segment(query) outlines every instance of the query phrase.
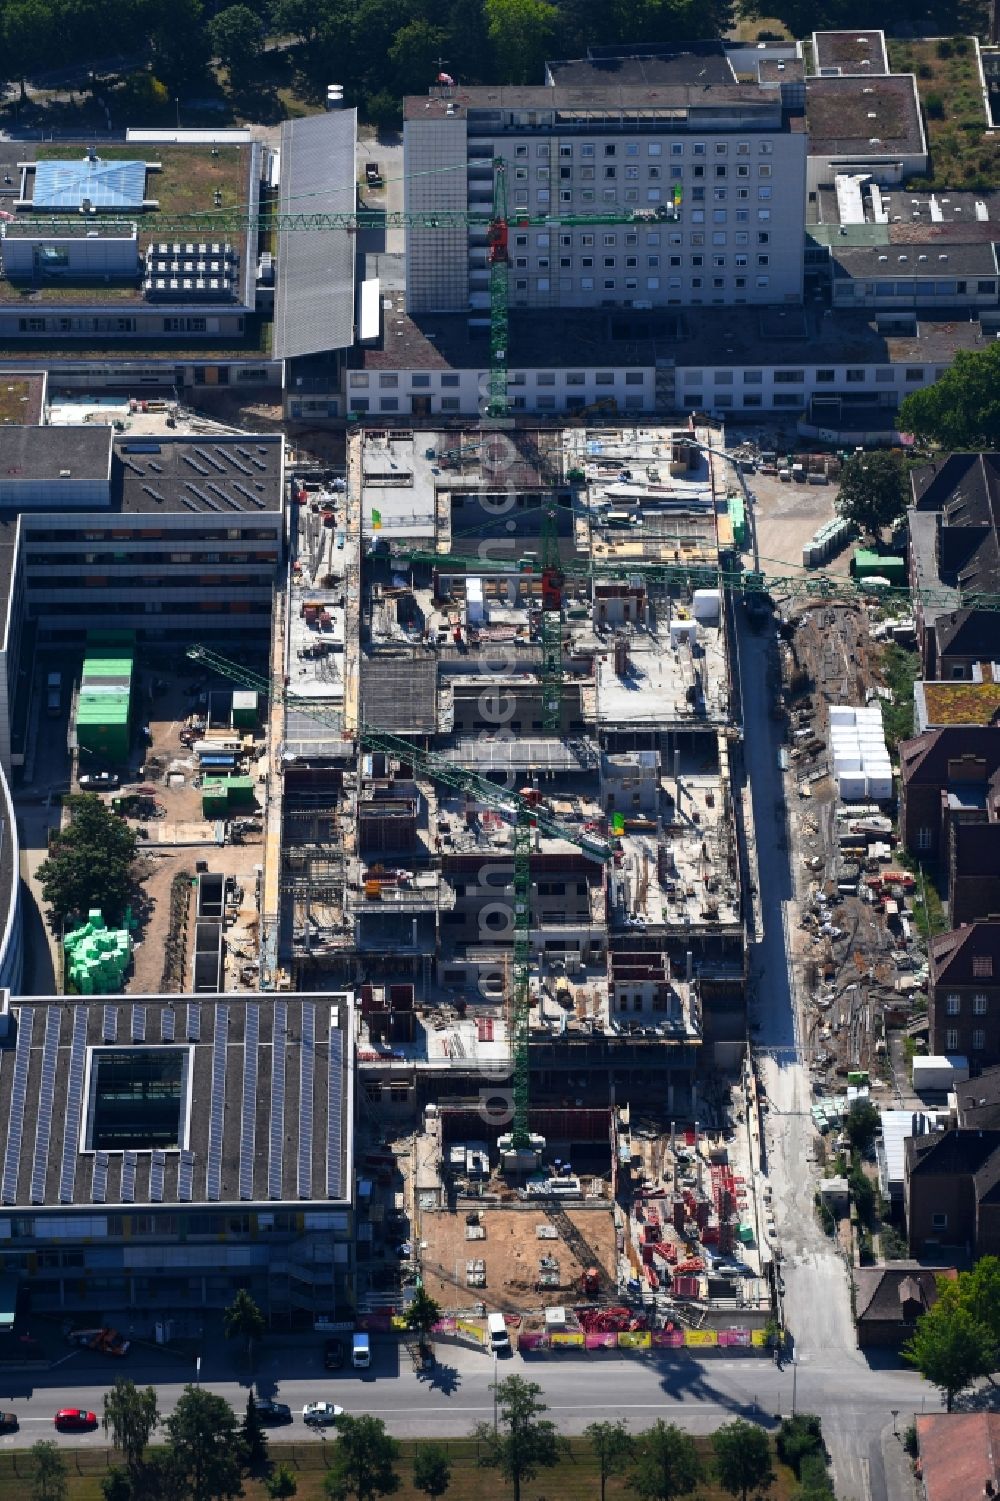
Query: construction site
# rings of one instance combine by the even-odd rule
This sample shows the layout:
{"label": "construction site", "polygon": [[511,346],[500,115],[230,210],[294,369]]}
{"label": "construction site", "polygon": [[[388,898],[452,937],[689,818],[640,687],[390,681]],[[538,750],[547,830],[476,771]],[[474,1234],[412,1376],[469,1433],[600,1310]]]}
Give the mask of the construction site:
{"label": "construction site", "polygon": [[[732,652],[719,568],[736,566],[733,478],[709,431],[579,426],[567,431],[357,432],[348,446],[346,483],[319,469],[293,475],[293,548],[272,647],[271,699],[260,908],[261,986],[275,989],[349,987],[356,996],[359,1099],[373,1151],[387,1153],[367,1260],[359,1257],[359,1300],[377,1308],[416,1268],[447,1309],[553,1307],[592,1286],[606,1299],[636,1280],[659,1296],[675,1274],[689,1278],[708,1220],[695,1203],[670,1211],[655,1257],[646,1260],[617,1203],[622,1177],[614,1098],[651,1110],[661,1132],[716,1116],[719,1131],[734,1135],[731,1101],[746,1050],[746,970],[740,866],[732,807]],[[246,689],[268,690],[267,679],[206,652],[202,665]],[[566,1209],[554,1243],[530,1205],[539,1196]],[[382,1226],[395,1215],[409,1231],[398,1259]],[[658,1163],[659,1192],[681,1169]],[[723,1227],[715,1244],[738,1244]]]}

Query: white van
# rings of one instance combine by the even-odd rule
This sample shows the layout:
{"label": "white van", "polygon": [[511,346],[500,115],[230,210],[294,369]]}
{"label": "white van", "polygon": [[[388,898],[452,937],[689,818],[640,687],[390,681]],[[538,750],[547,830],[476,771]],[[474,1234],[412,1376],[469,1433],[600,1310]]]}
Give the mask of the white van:
{"label": "white van", "polygon": [[352,1337],[352,1366],[356,1369],[368,1369],[371,1364],[370,1336],[366,1333],[355,1333]]}
{"label": "white van", "polygon": [[487,1328],[489,1339],[489,1346],[491,1351],[499,1355],[505,1355],[511,1352],[511,1347],[504,1316],[500,1313],[490,1313],[487,1317]]}

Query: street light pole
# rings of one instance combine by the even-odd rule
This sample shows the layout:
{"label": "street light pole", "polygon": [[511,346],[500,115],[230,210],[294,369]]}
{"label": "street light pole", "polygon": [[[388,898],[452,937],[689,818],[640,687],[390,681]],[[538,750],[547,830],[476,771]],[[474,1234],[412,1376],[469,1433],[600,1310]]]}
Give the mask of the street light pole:
{"label": "street light pole", "polygon": [[202,1358],[200,1354],[196,1358],[196,1386],[200,1386],[200,1377]]}
{"label": "street light pole", "polygon": [[494,1435],[496,1436],[498,1431],[498,1353],[495,1349],[493,1355],[494,1378],[493,1381],[493,1419]]}
{"label": "street light pole", "polygon": [[793,1357],[792,1366],[793,1377],[792,1392],[791,1413],[793,1418],[795,1416],[796,1408],[797,1378],[797,1366],[798,1362]]}

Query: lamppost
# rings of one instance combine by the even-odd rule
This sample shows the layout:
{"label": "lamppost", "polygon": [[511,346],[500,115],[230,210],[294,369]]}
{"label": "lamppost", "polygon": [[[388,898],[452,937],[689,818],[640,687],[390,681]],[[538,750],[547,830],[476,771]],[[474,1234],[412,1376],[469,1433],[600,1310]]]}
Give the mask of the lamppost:
{"label": "lamppost", "polygon": [[898,1409],[891,1409],[891,1414],[893,1421],[893,1430],[894,1436],[898,1436],[897,1420],[899,1411]]}
{"label": "lamppost", "polygon": [[498,1431],[498,1352],[494,1349],[492,1353],[493,1357],[493,1418],[494,1436]]}
{"label": "lamppost", "polygon": [[797,1376],[797,1366],[798,1362],[793,1357],[792,1364],[792,1389],[791,1412],[793,1418],[796,1412]]}
{"label": "lamppost", "polygon": [[200,1386],[200,1377],[202,1358],[200,1354],[196,1358],[196,1386]]}

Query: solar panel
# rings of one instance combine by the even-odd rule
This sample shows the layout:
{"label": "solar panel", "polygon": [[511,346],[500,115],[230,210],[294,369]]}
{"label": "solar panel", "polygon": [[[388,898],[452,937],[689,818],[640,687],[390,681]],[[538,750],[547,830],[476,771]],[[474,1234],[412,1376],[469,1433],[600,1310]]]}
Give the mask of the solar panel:
{"label": "solar panel", "polygon": [[140,1043],[145,1041],[146,1029],[146,1006],[139,1004],[133,1004],[131,1018],[131,1035],[133,1043]]}
{"label": "solar panel", "polygon": [[285,1096],[285,1073],[287,1026],[287,1003],[283,1000],[275,1000],[273,1011],[271,1097],[269,1136],[268,1195],[272,1200],[282,1198]]}
{"label": "solar panel", "polygon": [[242,1200],[252,1199],[257,1095],[259,1024],[259,1007],[255,1002],[246,1005],[245,1026],[243,1094],[242,1102],[239,1180],[239,1193]]}
{"label": "solar panel", "polygon": [[163,474],[163,466],[151,460],[148,467],[157,474]]}
{"label": "solar panel", "polygon": [[250,450],[242,446],[236,445],[236,452],[242,457],[248,460],[252,457]]}
{"label": "solar panel", "polygon": [[302,1006],[302,1041],[300,1055],[299,1122],[299,1140],[297,1182],[297,1194],[300,1199],[311,1199],[312,1193],[313,1120],[315,1059],[315,1007],[313,1003],[304,1002]]}
{"label": "solar panel", "polygon": [[181,1151],[178,1172],[178,1200],[182,1202],[190,1202],[192,1197],[195,1154],[188,1150]]}
{"label": "solar panel", "polygon": [[336,1025],[331,1025],[329,1044],[327,1168],[327,1197],[339,1199],[342,1195],[342,1165],[341,1124],[343,1070],[343,1034]]}
{"label": "solar panel", "polygon": [[61,1010],[59,1006],[49,1006],[47,1010],[45,1035],[43,1047],[41,1084],[39,1089],[33,1166],[31,1184],[31,1203],[44,1204],[46,1174],[47,1170],[61,1022]]}
{"label": "solar panel", "polygon": [[30,1052],[34,1013],[32,1008],[22,1006],[18,1011],[17,1039],[8,1128],[2,1184],[2,1199],[5,1204],[14,1204],[16,1200],[25,1103],[30,1060]]}
{"label": "solar panel", "polygon": [[181,451],[180,458],[202,476],[208,476],[210,471],[207,469],[188,453]]}
{"label": "solar panel", "polygon": [[252,470],[237,457],[235,455],[231,449],[215,445],[215,452],[219,454],[230,464],[240,472],[248,476],[252,475]]}
{"label": "solar panel", "polygon": [[124,467],[140,477],[144,476],[145,470],[140,466],[136,464],[129,459],[123,457],[121,461]]}
{"label": "solar panel", "polygon": [[165,497],[147,483],[141,486],[142,491],[155,501],[161,503],[165,503]]}
{"label": "solar panel", "polygon": [[[257,458],[252,455],[250,457],[250,461],[259,471],[266,471],[267,465]],[[261,450],[262,452],[266,452],[266,450]]]}
{"label": "solar panel", "polygon": [[222,463],[205,449],[201,447],[195,447],[194,453],[218,472],[224,474],[227,472],[224,464]]}
{"label": "solar panel", "polygon": [[161,1040],[165,1042],[173,1042],[175,1035],[175,1026],[176,1014],[172,1006],[168,1005],[161,1010],[160,1017],[160,1030]]}
{"label": "solar panel", "polygon": [[123,1203],[133,1203],[135,1196],[135,1188],[137,1164],[137,1153],[133,1151],[126,1151],[123,1155],[121,1189],[121,1199]]}
{"label": "solar panel", "polygon": [[229,1006],[217,1005],[215,1015],[215,1031],[213,1047],[213,1061],[206,1189],[206,1197],[212,1201],[218,1201],[221,1195],[221,1178],[225,1099],[225,1084],[228,1050]]}
{"label": "solar panel", "polygon": [[102,1203],[106,1202],[109,1161],[109,1154],[105,1151],[98,1151],[94,1155],[91,1198],[94,1203]]}
{"label": "solar panel", "polygon": [[151,1202],[161,1203],[163,1199],[165,1166],[166,1159],[165,1154],[162,1150],[154,1150],[151,1157],[149,1198]]}
{"label": "solar panel", "polygon": [[196,1042],[200,1040],[201,1030],[201,1007],[199,1003],[188,1003],[187,1008],[187,1021],[186,1034],[189,1041]]}
{"label": "solar panel", "polygon": [[190,511],[197,512],[198,508],[191,499],[183,495],[179,495],[178,498],[181,504],[185,506]]}
{"label": "solar panel", "polygon": [[117,1042],[118,1008],[113,1005],[105,1005],[103,1011],[102,1037],[105,1044]]}
{"label": "solar panel", "polygon": [[72,1038],[59,1193],[60,1203],[72,1203],[74,1194],[78,1144],[81,1122],[81,1114],[87,1032],[88,1008],[84,1005],[76,1005],[74,1012],[74,1021]]}
{"label": "solar panel", "polygon": [[209,482],[207,487],[215,493],[227,507],[238,510],[240,509],[239,503],[235,501],[217,484],[213,482]]}

